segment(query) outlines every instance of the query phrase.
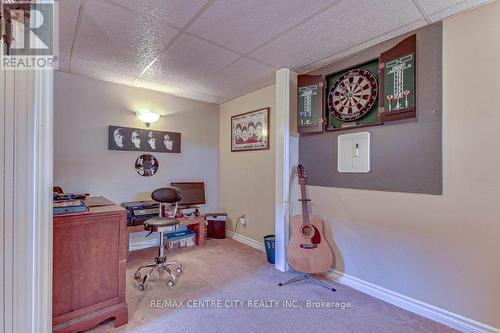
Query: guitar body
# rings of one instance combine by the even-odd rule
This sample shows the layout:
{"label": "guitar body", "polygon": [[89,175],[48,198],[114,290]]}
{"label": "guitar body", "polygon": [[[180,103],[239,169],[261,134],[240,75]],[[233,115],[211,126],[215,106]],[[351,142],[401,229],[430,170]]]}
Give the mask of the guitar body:
{"label": "guitar body", "polygon": [[312,215],[308,216],[309,224],[304,224],[303,215],[298,215],[291,218],[290,222],[291,234],[287,250],[287,257],[289,265],[297,271],[305,273],[319,273],[328,271],[333,263],[333,256],[332,251],[323,234],[322,221],[318,216]]}

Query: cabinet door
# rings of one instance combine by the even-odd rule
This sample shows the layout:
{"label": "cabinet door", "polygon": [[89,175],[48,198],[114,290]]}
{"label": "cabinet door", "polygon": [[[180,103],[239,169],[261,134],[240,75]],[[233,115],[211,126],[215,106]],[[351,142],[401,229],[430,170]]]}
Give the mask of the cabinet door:
{"label": "cabinet door", "polygon": [[111,305],[109,301],[118,301],[120,294],[119,287],[120,269],[119,265],[120,227],[121,216],[112,216],[97,217],[90,215],[84,217],[80,216],[77,221],[66,221],[54,225],[53,248],[54,257],[53,264],[53,317],[95,305],[95,310],[99,308],[98,304],[106,302],[103,307]]}
{"label": "cabinet door", "polygon": [[399,43],[394,47],[387,51],[381,54],[379,67],[380,73],[380,87],[379,94],[380,116],[382,122],[416,117],[416,35],[412,35]]}

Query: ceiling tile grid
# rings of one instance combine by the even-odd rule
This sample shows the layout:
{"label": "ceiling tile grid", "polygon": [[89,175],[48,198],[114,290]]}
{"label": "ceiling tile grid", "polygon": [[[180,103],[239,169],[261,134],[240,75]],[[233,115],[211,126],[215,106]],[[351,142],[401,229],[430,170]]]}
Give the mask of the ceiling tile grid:
{"label": "ceiling tile grid", "polygon": [[[247,58],[241,58],[241,59],[225,68],[214,75],[208,78],[203,82],[208,88],[206,92],[215,95],[225,97],[228,99],[232,99],[248,92],[249,87],[254,88],[257,82],[262,82],[263,86],[268,85],[274,82],[275,74],[275,69],[251,59]],[[245,93],[240,92],[245,91]]]}
{"label": "ceiling tile grid", "polygon": [[227,0],[217,0],[189,27],[188,31],[233,50],[244,54],[253,50],[283,32],[340,0],[304,0],[300,1],[280,0],[234,0],[229,3]]}
{"label": "ceiling tile grid", "polygon": [[219,71],[228,65],[240,58],[239,54],[230,51],[188,34],[183,34],[171,44],[166,51],[160,54],[154,64],[149,67],[147,71],[140,76],[140,79],[157,81],[175,85],[186,86],[192,89],[203,91],[203,87],[200,83],[203,79],[210,75]]}
{"label": "ceiling tile grid", "polygon": [[66,0],[59,3],[59,22],[61,29],[58,29],[59,35],[59,58],[67,62],[69,67],[69,62],[71,54],[72,47],[80,8],[80,0]]}
{"label": "ceiling tile grid", "polygon": [[71,60],[71,67],[74,63],[84,66],[93,67],[103,70],[108,69],[112,72],[130,75],[137,77],[165,46],[180,32],[165,24],[159,19],[150,16],[136,14],[130,10],[124,9],[106,1],[85,1],[84,8],[79,28],[76,35],[76,43]]}
{"label": "ceiling tile grid", "polygon": [[118,5],[131,10],[139,14],[147,14],[163,20],[168,24],[178,28],[183,28],[198,12],[204,6],[208,3],[208,0],[108,0]]}
{"label": "ceiling tile grid", "polygon": [[[411,0],[384,1],[360,0],[352,0],[339,3],[266,45],[251,54],[251,56],[261,61],[277,66],[281,66],[295,69],[316,61],[330,55],[340,52],[355,45],[377,37],[397,28],[422,19],[420,12]],[[385,16],[390,12],[390,20]]]}
{"label": "ceiling tile grid", "polygon": [[370,46],[463,11],[490,2],[486,0],[111,0],[61,0],[59,4],[59,44],[60,70],[109,81],[160,91],[217,104],[274,83],[276,69],[287,67],[302,73]]}

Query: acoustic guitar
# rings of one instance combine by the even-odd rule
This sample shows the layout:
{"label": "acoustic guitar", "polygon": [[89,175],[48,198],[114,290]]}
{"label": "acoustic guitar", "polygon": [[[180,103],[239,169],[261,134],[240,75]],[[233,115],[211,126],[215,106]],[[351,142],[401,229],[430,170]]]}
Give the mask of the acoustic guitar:
{"label": "acoustic guitar", "polygon": [[297,271],[305,273],[319,273],[328,271],[333,262],[333,256],[332,251],[322,232],[322,224],[321,219],[317,216],[309,214],[308,199],[306,191],[306,174],[303,166],[299,164],[297,167],[297,172],[301,193],[302,213],[302,215],[293,216],[290,221],[291,229],[291,235],[287,250],[287,256],[289,265]]}

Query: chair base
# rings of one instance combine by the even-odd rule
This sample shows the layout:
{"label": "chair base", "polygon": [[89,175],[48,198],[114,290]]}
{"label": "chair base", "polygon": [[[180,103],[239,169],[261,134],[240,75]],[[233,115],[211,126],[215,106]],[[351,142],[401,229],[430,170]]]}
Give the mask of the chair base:
{"label": "chair base", "polygon": [[[136,271],[134,275],[134,279],[140,279],[141,275],[140,271],[145,268],[149,268],[148,272],[144,276],[142,282],[138,286],[140,290],[145,290],[146,283],[151,274],[162,269],[169,273],[170,277],[167,282],[168,286],[172,287],[176,284],[177,275],[174,273],[181,274],[183,271],[183,267],[181,263],[177,260],[167,261],[165,256],[155,257],[155,263],[153,264],[140,266]],[[171,269],[173,265],[175,268]]]}

